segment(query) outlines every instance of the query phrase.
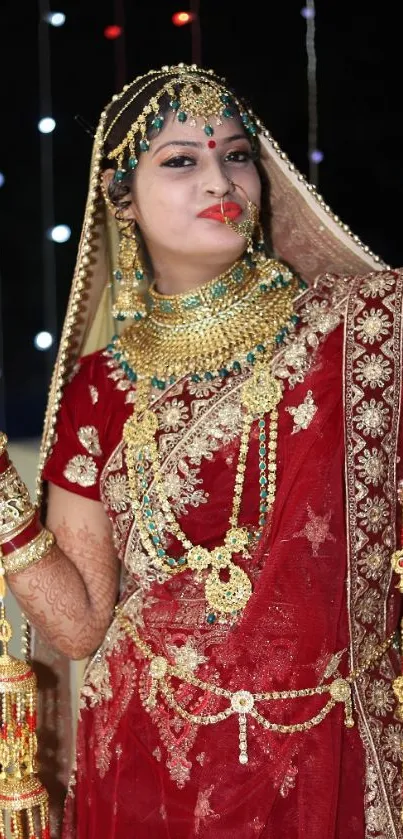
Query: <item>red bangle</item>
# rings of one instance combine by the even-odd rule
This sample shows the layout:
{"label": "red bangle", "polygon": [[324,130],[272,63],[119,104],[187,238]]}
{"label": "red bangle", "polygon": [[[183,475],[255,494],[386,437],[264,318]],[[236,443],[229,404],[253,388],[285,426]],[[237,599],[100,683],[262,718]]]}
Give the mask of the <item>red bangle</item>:
{"label": "red bangle", "polygon": [[33,540],[40,533],[43,528],[38,516],[37,514],[32,522],[20,533],[12,539],[0,545],[0,553],[4,557],[23,547]]}
{"label": "red bangle", "polygon": [[4,473],[6,471],[10,464],[9,456],[7,451],[4,451],[2,455],[0,457],[0,475]]}

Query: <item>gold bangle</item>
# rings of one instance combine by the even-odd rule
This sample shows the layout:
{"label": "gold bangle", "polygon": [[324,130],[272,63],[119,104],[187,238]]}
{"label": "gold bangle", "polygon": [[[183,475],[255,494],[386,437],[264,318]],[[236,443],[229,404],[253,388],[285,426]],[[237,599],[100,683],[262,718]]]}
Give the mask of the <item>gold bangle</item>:
{"label": "gold bangle", "polygon": [[50,551],[55,542],[55,537],[50,531],[44,528],[32,541],[23,547],[18,549],[9,555],[2,557],[2,563],[5,574],[12,574],[20,572],[35,564],[47,555]]}
{"label": "gold bangle", "polygon": [[32,503],[26,486],[19,476],[13,464],[11,464],[0,476],[0,544],[9,540],[9,534],[17,528],[24,528],[28,523],[35,513],[36,509]]}
{"label": "gold bangle", "polygon": [[2,545],[14,539],[22,533],[25,529],[31,525],[34,520],[37,510],[36,508],[33,508],[28,518],[24,519],[21,523],[12,530],[10,530],[1,537],[0,538],[0,552]]}

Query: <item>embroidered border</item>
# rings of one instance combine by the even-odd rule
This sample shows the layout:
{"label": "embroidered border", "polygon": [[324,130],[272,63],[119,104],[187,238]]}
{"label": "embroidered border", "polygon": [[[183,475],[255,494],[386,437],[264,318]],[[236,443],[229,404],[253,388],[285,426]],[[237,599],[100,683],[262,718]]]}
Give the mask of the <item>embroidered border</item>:
{"label": "embroidered border", "polygon": [[[345,365],[344,388],[345,413],[348,577],[348,601],[351,643],[350,653],[351,667],[356,667],[364,656],[369,633],[378,644],[394,627],[387,627],[386,605],[391,582],[390,558],[396,543],[396,465],[402,380],[402,341],[401,318],[403,290],[403,275],[399,272],[372,272],[365,276],[351,279],[345,326]],[[355,695],[367,764],[367,802],[372,801],[372,808],[367,809],[366,839],[402,839],[402,830],[396,788],[400,786],[400,757],[387,747],[391,716],[395,704],[391,687],[394,671],[392,660],[388,658],[377,671],[357,685]],[[386,367],[390,370],[391,385],[385,388],[382,375],[376,375]],[[379,474],[386,475],[386,479],[380,480]]]}

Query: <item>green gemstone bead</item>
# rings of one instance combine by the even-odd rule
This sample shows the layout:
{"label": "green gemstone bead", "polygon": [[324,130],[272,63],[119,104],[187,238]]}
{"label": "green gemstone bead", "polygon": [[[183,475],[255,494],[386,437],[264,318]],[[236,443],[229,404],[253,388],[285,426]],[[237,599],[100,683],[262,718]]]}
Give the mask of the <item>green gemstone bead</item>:
{"label": "green gemstone bead", "polygon": [[141,151],[148,151],[150,145],[148,140],[146,139],[142,139],[139,144]]}
{"label": "green gemstone bead", "polygon": [[134,157],[130,157],[128,161],[128,163],[129,169],[133,170],[137,167],[138,163],[138,162],[137,158]]}
{"label": "green gemstone bead", "polygon": [[144,278],[144,274],[143,271],[140,270],[136,270],[135,272],[135,276],[137,280],[141,280]]}
{"label": "green gemstone bead", "polygon": [[227,375],[228,377],[228,371],[226,368],[222,368],[218,370],[218,374],[220,378],[225,378]]}
{"label": "green gemstone bead", "polygon": [[177,117],[179,122],[183,123],[186,122],[187,118],[187,114],[184,112],[182,111],[178,113]]}
{"label": "green gemstone bead", "polygon": [[265,461],[260,461],[259,464],[259,468],[260,470],[264,470],[265,468]]}
{"label": "green gemstone bead", "polygon": [[260,497],[265,498],[267,498],[268,494],[267,490],[262,489],[260,492]]}
{"label": "green gemstone bead", "polygon": [[157,535],[153,535],[152,538],[153,543],[156,544],[160,543],[160,539]]}
{"label": "green gemstone bead", "polygon": [[263,486],[264,485],[267,483],[267,480],[265,476],[261,476],[259,479],[259,484]]}
{"label": "green gemstone bead", "polygon": [[252,354],[251,352],[247,354],[246,358],[248,362],[249,363],[253,364],[254,363],[256,359],[253,353]]}
{"label": "green gemstone bead", "polygon": [[214,134],[214,130],[212,126],[208,124],[204,126],[204,131],[206,135],[210,137]]}
{"label": "green gemstone bead", "polygon": [[123,276],[121,271],[120,270],[116,270],[114,273],[114,276],[117,281],[121,281],[122,277]]}
{"label": "green gemstone bead", "polygon": [[268,288],[267,284],[263,283],[259,285],[259,290],[263,292],[267,292]]}
{"label": "green gemstone bead", "polygon": [[201,377],[199,375],[195,374],[191,376],[191,381],[198,383],[201,381]]}
{"label": "green gemstone bead", "polygon": [[265,349],[264,345],[260,344],[256,346],[256,351],[261,352],[259,353],[264,353],[265,351]]}
{"label": "green gemstone bead", "polygon": [[180,102],[177,100],[171,100],[170,103],[169,102],[171,108],[175,111],[177,111],[178,110],[180,106]]}
{"label": "green gemstone bead", "polygon": [[232,109],[228,107],[224,108],[224,109],[222,113],[223,117],[227,118],[231,118],[233,115]]}
{"label": "green gemstone bead", "polygon": [[215,622],[216,618],[215,614],[214,613],[210,613],[207,617],[207,621],[209,624],[213,624]]}
{"label": "green gemstone bead", "polygon": [[164,123],[164,119],[162,115],[159,115],[154,118],[152,122],[152,126],[158,130],[160,130],[162,127]]}
{"label": "green gemstone bead", "polygon": [[235,361],[232,366],[234,371],[236,372],[240,372],[241,370],[241,366],[239,362]]}
{"label": "green gemstone bead", "polygon": [[205,374],[205,379],[208,381],[212,381],[214,377],[212,373],[209,371],[208,370]]}
{"label": "green gemstone bead", "polygon": [[117,169],[114,175],[114,181],[117,182],[121,182],[123,179],[125,174],[124,170]]}
{"label": "green gemstone bead", "polygon": [[294,325],[298,324],[298,323],[300,319],[298,315],[292,315],[290,320]]}

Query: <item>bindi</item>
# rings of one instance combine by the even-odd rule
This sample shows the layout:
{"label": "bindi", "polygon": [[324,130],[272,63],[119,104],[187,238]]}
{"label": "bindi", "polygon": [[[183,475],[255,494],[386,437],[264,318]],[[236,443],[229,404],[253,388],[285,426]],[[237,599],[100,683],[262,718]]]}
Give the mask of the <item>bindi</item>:
{"label": "bindi", "polygon": [[216,147],[216,141],[211,139],[210,139],[207,144],[208,148],[213,149]]}

